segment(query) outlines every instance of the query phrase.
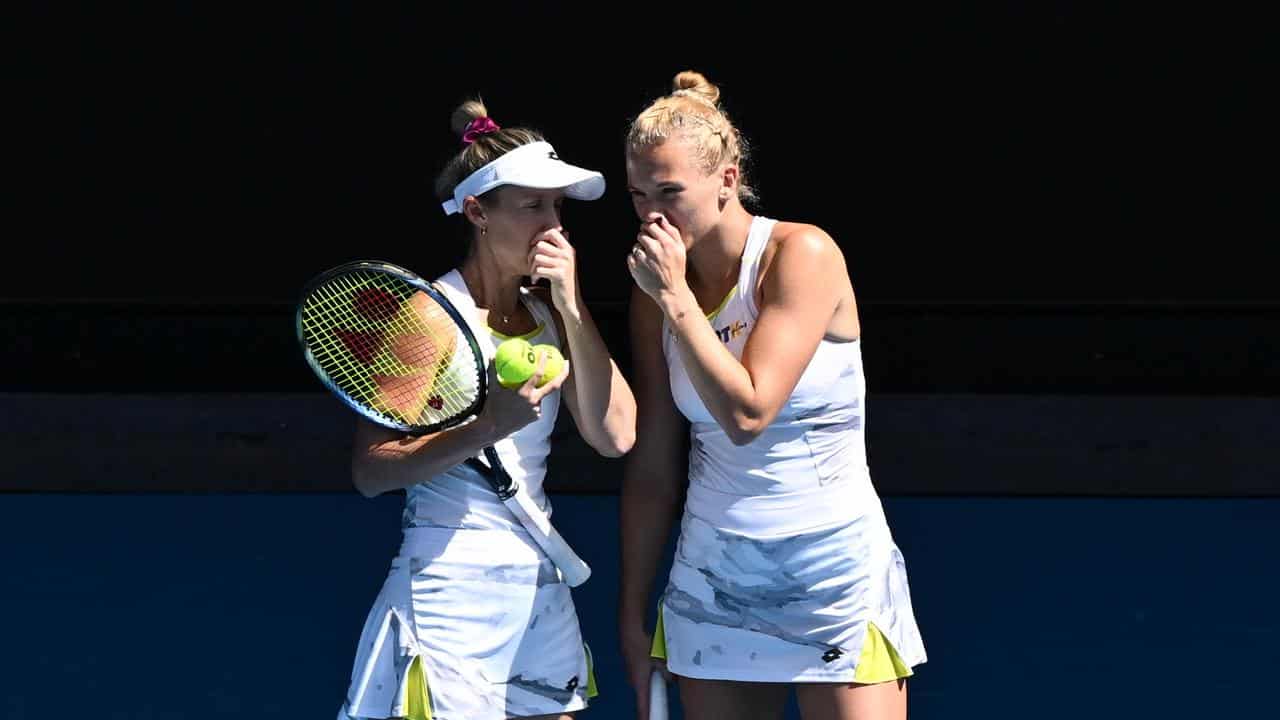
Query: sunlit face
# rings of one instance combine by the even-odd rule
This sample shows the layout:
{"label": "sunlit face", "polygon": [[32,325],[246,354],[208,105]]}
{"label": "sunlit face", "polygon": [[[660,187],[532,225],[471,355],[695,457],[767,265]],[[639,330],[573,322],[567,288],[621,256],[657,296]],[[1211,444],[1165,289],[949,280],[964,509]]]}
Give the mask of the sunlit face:
{"label": "sunlit face", "polygon": [[508,185],[494,189],[484,196],[482,225],[486,231],[480,242],[505,266],[510,267],[515,271],[527,272],[528,254],[531,247],[545,231],[561,227],[561,210],[564,198],[564,189],[534,189]]}
{"label": "sunlit face", "polygon": [[629,189],[637,215],[643,222],[652,212],[660,213],[679,229],[687,244],[708,232],[720,217],[722,190],[726,178],[721,170],[707,174],[697,164],[697,159],[689,142],[676,138],[662,143],[628,152],[626,161]]}

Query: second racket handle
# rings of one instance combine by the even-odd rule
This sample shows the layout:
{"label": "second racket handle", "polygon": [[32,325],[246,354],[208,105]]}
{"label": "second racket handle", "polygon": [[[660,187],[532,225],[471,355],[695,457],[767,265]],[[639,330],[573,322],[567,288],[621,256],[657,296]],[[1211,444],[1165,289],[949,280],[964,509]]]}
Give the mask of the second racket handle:
{"label": "second racket handle", "polygon": [[651,674],[649,700],[649,720],[668,720],[669,711],[668,706],[668,693],[666,680],[662,672],[655,668]]}

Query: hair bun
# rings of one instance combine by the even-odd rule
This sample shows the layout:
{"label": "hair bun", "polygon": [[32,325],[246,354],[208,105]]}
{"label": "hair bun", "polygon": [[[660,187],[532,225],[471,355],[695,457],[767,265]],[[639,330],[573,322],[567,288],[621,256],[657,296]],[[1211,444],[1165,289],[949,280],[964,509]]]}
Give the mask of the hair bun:
{"label": "hair bun", "polygon": [[718,88],[707,80],[705,76],[698,72],[690,70],[686,70],[677,74],[673,81],[673,94],[675,93],[695,96],[714,106],[718,103],[720,92]]}
{"label": "hair bun", "polygon": [[481,100],[467,100],[458,106],[451,115],[450,126],[454,134],[461,138],[466,134],[472,122],[480,118],[488,116],[488,111]]}

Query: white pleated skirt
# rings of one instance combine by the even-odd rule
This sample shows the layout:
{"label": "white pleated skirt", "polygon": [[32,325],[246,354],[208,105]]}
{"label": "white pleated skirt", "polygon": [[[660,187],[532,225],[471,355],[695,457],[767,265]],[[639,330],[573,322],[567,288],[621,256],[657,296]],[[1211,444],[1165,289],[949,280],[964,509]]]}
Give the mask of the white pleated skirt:
{"label": "white pleated skirt", "polygon": [[589,675],[588,660],[569,586],[560,582],[552,564],[526,534],[503,531],[421,527],[406,529],[404,542],[369,613],[360,636],[346,700],[338,715],[339,720],[405,717],[409,707],[409,668],[416,657],[422,665],[432,720],[487,720],[576,711],[586,707]]}
{"label": "white pleated skirt", "polygon": [[752,538],[721,529],[686,511],[675,559],[661,606],[668,668],[676,675],[700,679],[772,682],[853,682],[870,622],[885,636],[907,668],[924,662],[927,658],[912,609],[904,561],[879,513],[872,512],[838,526],[781,537]]}

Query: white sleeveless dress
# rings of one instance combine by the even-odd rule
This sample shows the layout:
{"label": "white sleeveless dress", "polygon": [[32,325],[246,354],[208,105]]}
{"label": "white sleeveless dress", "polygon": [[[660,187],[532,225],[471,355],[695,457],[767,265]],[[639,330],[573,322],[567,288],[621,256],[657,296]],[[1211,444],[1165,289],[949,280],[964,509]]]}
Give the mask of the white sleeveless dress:
{"label": "white sleeveless dress", "polygon": [[[904,560],[892,537],[867,467],[864,433],[865,381],[859,342],[822,342],[778,416],[752,443],[736,447],[703,405],[684,368],[674,335],[664,323],[663,341],[673,398],[681,413],[690,421],[689,486],[677,552],[661,606],[668,666],[674,674],[693,678],[769,682],[852,682],[869,622],[874,623],[908,667],[925,662],[926,655],[912,610]],[[723,343],[739,359],[758,315],[754,297],[760,260],[776,221],[756,216],[752,221],[737,286],[709,319]]]}
{"label": "white sleeveless dress", "polygon": [[[586,708],[589,676],[588,660],[569,586],[561,582],[551,562],[479,474],[464,464],[408,488],[402,517],[403,543],[362,630],[346,699],[338,720],[404,717],[409,706],[409,667],[419,657],[433,720],[504,720],[511,717],[569,712]],[[543,398],[541,418],[494,445],[505,468],[540,506],[551,509],[543,488],[547,457],[560,403],[559,389]],[[477,321],[475,305],[459,272],[454,270],[436,281],[470,325],[487,360],[491,363],[495,347],[503,338]],[[526,290],[521,299],[540,325],[534,333],[524,336],[531,344],[561,345],[550,308]]]}

